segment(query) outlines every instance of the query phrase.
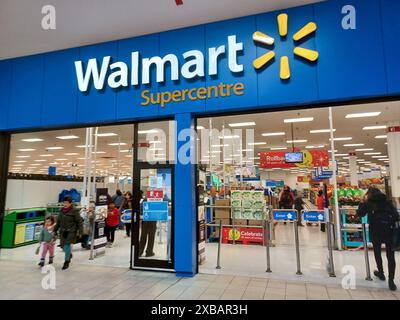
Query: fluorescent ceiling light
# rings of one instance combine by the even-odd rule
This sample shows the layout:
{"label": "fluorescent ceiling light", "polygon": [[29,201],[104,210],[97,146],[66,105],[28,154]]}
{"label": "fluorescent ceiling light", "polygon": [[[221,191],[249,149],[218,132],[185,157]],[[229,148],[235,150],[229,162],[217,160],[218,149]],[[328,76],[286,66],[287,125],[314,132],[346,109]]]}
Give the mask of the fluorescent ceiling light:
{"label": "fluorescent ceiling light", "polygon": [[323,148],[326,146],[322,145],[318,145],[320,146],[306,146],[306,149],[312,149]]}
{"label": "fluorescent ceiling light", "polygon": [[[328,150],[329,153],[332,153],[332,150]],[[338,150],[334,150],[334,152],[338,152]],[[346,153],[346,155],[347,155],[347,154]]]}
{"label": "fluorescent ceiling light", "polygon": [[24,160],[20,160],[18,161],[14,161],[14,163],[24,163],[28,162]]}
{"label": "fluorescent ceiling light", "polygon": [[284,123],[290,123],[305,122],[309,122],[314,120],[314,118],[312,117],[306,117],[304,118],[296,118],[288,119],[284,119]]}
{"label": "fluorescent ceiling light", "polygon": [[[333,141],[347,141],[352,140],[352,137],[341,137],[337,138],[334,138]],[[329,139],[330,142],[332,139]]]}
{"label": "fluorescent ceiling light", "polygon": [[134,157],[131,155],[126,155],[126,157],[130,158]]}
{"label": "fluorescent ceiling light", "polygon": [[285,142],[290,143],[305,143],[309,141],[307,140],[288,140]]}
{"label": "fluorescent ceiling light", "polygon": [[257,124],[254,122],[244,122],[240,123],[230,123],[229,126],[232,127],[241,127],[254,126]]}
{"label": "fluorescent ceiling light", "polygon": [[379,126],[367,126],[362,128],[362,130],[373,130],[386,129],[387,127],[386,125],[383,125]]}
{"label": "fluorescent ceiling light", "polygon": [[379,158],[376,160],[383,161],[389,161],[389,159],[385,157],[383,158]]}
{"label": "fluorescent ceiling light", "polygon": [[266,137],[273,136],[284,136],[285,134],[285,132],[275,132],[271,133],[262,133],[262,136]]}
{"label": "fluorescent ceiling light", "polygon": [[359,144],[344,144],[344,147],[354,147],[363,146],[366,144],[361,144],[363,143]]}
{"label": "fluorescent ceiling light", "polygon": [[372,151],[375,149],[371,148],[363,148],[359,149],[356,149],[354,150],[360,152],[365,151]]}
{"label": "fluorescent ceiling light", "polygon": [[238,150],[238,152],[250,152],[255,150],[253,149],[241,149],[243,150]]}
{"label": "fluorescent ceiling light", "polygon": [[23,139],[20,141],[27,142],[40,142],[45,140],[38,138],[31,138],[29,139]]}
{"label": "fluorescent ceiling light", "polygon": [[387,135],[379,135],[374,137],[377,139],[386,139],[387,137]]}
{"label": "fluorescent ceiling light", "polygon": [[62,159],[55,159],[55,161],[66,161],[69,159],[65,159],[61,158]]}
{"label": "fluorescent ceiling light", "polygon": [[260,157],[250,157],[249,160],[260,160]]}
{"label": "fluorescent ceiling light", "polygon": [[372,117],[378,116],[382,113],[380,112],[368,112],[364,113],[359,113],[351,114],[347,114],[345,118],[349,119],[351,118],[355,118]]}
{"label": "fluorescent ceiling light", "polygon": [[388,158],[388,156],[378,155],[380,156],[372,156],[372,158],[380,159],[384,158]]}
{"label": "fluorescent ceiling light", "polygon": [[32,149],[26,148],[28,149],[18,149],[18,151],[23,152],[27,152],[36,151],[36,149]]}
{"label": "fluorescent ceiling light", "polygon": [[375,155],[379,155],[382,153],[380,152],[371,152],[369,153],[364,153],[364,155],[372,155],[370,156]]}
{"label": "fluorescent ceiling light", "polygon": [[46,150],[60,150],[64,149],[64,147],[47,147]]}
{"label": "fluorescent ceiling light", "polygon": [[264,145],[268,144],[265,142],[255,142],[253,143],[248,143],[249,146],[253,146]]}
{"label": "fluorescent ceiling light", "polygon": [[79,139],[79,137],[74,135],[69,135],[65,136],[59,136],[55,138],[62,140],[66,140]]}
{"label": "fluorescent ceiling light", "polygon": [[361,162],[365,161],[365,159],[357,159],[356,162]]}
{"label": "fluorescent ceiling light", "polygon": [[26,155],[27,156],[18,155],[20,156],[16,156],[16,158],[30,158],[30,156]]}
{"label": "fluorescent ceiling light", "polygon": [[25,165],[18,164],[17,165],[13,165],[13,167],[23,167]]}
{"label": "fluorescent ceiling light", "polygon": [[98,152],[93,152],[93,154],[104,154],[107,152],[101,151],[96,151]]}
{"label": "fluorescent ceiling light", "polygon": [[273,151],[281,150],[285,150],[288,148],[286,147],[273,147],[269,149]]}
{"label": "fluorescent ceiling light", "polygon": [[241,137],[238,135],[233,135],[229,136],[229,135],[227,136],[219,136],[219,139],[236,139]]}
{"label": "fluorescent ceiling light", "polygon": [[160,132],[156,129],[152,129],[148,130],[142,130],[138,131],[138,134],[149,134],[156,133]]}
{"label": "fluorescent ceiling light", "polygon": [[124,150],[120,150],[121,153],[127,153],[131,151],[128,149]]}
{"label": "fluorescent ceiling light", "polygon": [[128,144],[121,142],[123,143],[110,143],[107,145],[112,146],[124,146]]}
{"label": "fluorescent ceiling light", "polygon": [[[79,145],[75,147],[79,148],[83,148],[90,147],[90,146],[88,145]],[[91,146],[92,147],[93,147],[95,146]]]}
{"label": "fluorescent ceiling light", "polygon": [[119,134],[113,133],[99,133],[98,132],[97,137],[107,137],[116,136]]}
{"label": "fluorescent ceiling light", "polygon": [[[311,135],[312,134],[323,133],[330,133],[331,131],[330,129],[322,129],[318,130],[310,130]],[[336,129],[331,130],[334,132],[336,132]]]}
{"label": "fluorescent ceiling light", "polygon": [[206,129],[202,126],[197,126],[197,130],[201,130]]}
{"label": "fluorescent ceiling light", "polygon": [[41,160],[33,160],[36,162],[44,162],[48,161],[43,159]]}
{"label": "fluorescent ceiling light", "polygon": [[70,156],[75,156],[80,154],[78,153],[66,153],[63,155]]}

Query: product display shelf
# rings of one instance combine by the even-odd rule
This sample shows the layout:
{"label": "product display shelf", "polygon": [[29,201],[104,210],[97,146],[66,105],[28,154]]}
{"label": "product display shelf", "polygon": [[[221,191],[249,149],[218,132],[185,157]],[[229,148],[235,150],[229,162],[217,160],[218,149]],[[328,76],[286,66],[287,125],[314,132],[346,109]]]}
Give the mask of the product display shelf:
{"label": "product display shelf", "polygon": [[[343,237],[343,245],[344,249],[355,248],[363,246],[362,223],[367,224],[368,220],[366,216],[362,218],[358,217],[356,213],[358,207],[352,206],[342,206],[340,209],[341,214],[342,226],[345,230],[342,231]],[[366,235],[367,243],[369,243],[369,235],[368,224],[367,226],[367,230]]]}

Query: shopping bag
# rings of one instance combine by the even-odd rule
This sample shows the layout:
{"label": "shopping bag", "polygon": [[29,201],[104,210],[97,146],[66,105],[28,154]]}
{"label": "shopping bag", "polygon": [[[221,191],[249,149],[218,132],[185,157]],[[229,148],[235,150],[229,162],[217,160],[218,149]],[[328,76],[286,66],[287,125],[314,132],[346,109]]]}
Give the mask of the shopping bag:
{"label": "shopping bag", "polygon": [[37,255],[38,255],[40,251],[40,247],[42,247],[40,245],[36,248],[35,253]]}
{"label": "shopping bag", "polygon": [[393,236],[392,245],[393,251],[400,251],[400,222],[397,222],[394,229],[393,230]]}

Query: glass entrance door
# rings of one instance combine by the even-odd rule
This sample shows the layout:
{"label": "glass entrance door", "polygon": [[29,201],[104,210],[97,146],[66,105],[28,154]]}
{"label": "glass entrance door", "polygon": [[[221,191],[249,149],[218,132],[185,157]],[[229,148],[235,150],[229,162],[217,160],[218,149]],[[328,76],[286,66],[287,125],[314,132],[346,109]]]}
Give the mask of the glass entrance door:
{"label": "glass entrance door", "polygon": [[173,254],[173,226],[174,222],[173,205],[173,166],[169,165],[152,165],[145,163],[136,163],[134,175],[134,203],[133,232],[132,268],[161,269],[173,269]]}

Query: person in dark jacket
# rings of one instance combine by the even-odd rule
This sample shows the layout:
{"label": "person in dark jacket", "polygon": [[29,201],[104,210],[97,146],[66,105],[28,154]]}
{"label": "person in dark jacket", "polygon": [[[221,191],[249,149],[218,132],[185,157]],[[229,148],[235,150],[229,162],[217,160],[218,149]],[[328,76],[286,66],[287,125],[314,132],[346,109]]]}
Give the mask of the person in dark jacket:
{"label": "person in dark jacket", "polygon": [[370,235],[373,246],[376,263],[378,270],[374,271],[374,275],[384,282],[386,279],[384,273],[381,252],[382,244],[385,244],[388,263],[389,275],[389,286],[390,290],[395,291],[397,288],[394,282],[396,264],[395,259],[395,253],[392,249],[393,229],[399,217],[397,211],[392,202],[388,200],[385,194],[375,187],[371,187],[368,191],[364,200],[359,206],[356,214],[361,217],[368,216],[369,230]]}
{"label": "person in dark jacket", "polygon": [[[133,198],[132,193],[128,191],[129,192],[126,192],[124,199],[120,208],[120,212],[123,213],[124,210],[132,210],[132,204]],[[126,237],[130,237],[131,227],[131,222],[126,222],[125,225],[126,233]]]}
{"label": "person in dark jacket", "polygon": [[116,204],[114,205],[118,208],[120,208],[120,206],[121,206],[124,199],[124,197],[121,191],[122,190],[117,189],[116,192],[116,194],[112,196],[112,201]]}
{"label": "person in dark jacket", "polygon": [[57,220],[55,228],[54,226],[54,231],[55,237],[59,232],[60,244],[64,251],[65,255],[65,261],[62,270],[68,269],[72,256],[71,249],[72,251],[72,246],[76,241],[77,237],[83,235],[83,228],[82,219],[79,210],[73,206],[72,198],[68,196],[63,199],[64,205],[59,214]]}
{"label": "person in dark jacket", "polygon": [[304,206],[305,204],[303,200],[302,195],[303,194],[299,193],[294,202],[294,207],[297,212],[298,216],[297,223],[298,226],[304,227],[301,221],[302,214],[302,210],[304,210]]}

